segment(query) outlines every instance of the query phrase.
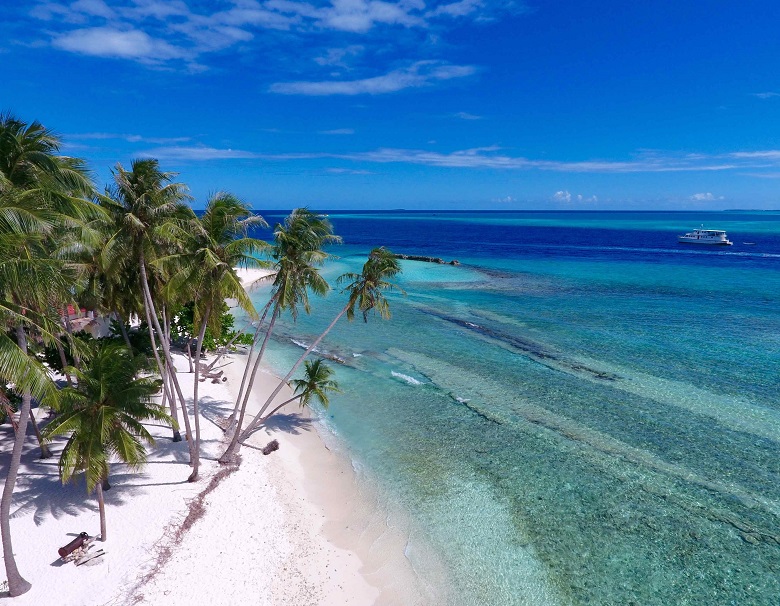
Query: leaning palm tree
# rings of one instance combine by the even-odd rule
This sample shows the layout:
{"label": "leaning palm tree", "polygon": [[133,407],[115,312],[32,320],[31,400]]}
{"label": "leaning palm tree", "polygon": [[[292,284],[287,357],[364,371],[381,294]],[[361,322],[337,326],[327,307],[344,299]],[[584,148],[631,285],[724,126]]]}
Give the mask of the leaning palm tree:
{"label": "leaning palm tree", "polygon": [[139,372],[145,371],[146,359],[142,356],[134,356],[124,345],[109,343],[100,346],[84,370],[70,369],[77,379],[77,387],[63,389],[59,416],[45,428],[45,436],[49,439],[57,435],[69,435],[61,454],[59,468],[63,483],[70,481],[79,471],[85,473],[87,493],[97,492],[100,516],[101,540],[106,541],[106,525],[103,484],[108,479],[110,458],[115,457],[133,469],[141,467],[146,461],[147,454],[144,446],[154,444],[153,438],[142,422],[150,419],[171,424],[172,420],[162,407],[153,403],[154,396],[160,390],[160,381],[150,377],[139,377]]}
{"label": "leaning palm tree", "polygon": [[267,247],[267,243],[247,236],[248,230],[256,226],[268,226],[263,218],[252,213],[250,207],[229,193],[220,192],[210,197],[204,215],[199,219],[200,229],[194,230],[193,243],[185,252],[158,260],[158,266],[172,262],[179,268],[166,287],[173,292],[185,293],[194,299],[194,324],[198,331],[194,369],[193,410],[195,433],[193,468],[188,481],[194,481],[198,478],[200,445],[199,395],[200,361],[206,328],[210,327],[215,336],[220,331],[221,325],[219,312],[226,298],[233,298],[252,319],[257,319],[257,314],[252,303],[235,271],[235,267],[249,267],[262,265],[256,256]]}
{"label": "leaning palm tree", "polygon": [[51,291],[63,293],[68,287],[62,259],[52,258],[46,242],[62,229],[71,228],[96,215],[96,207],[85,200],[93,188],[83,161],[59,155],[60,138],[38,122],[26,123],[8,114],[1,114],[0,119],[0,268],[0,324],[16,331],[16,341],[0,330],[0,381],[13,384],[22,397],[19,422],[0,504],[0,533],[10,596],[18,596],[32,587],[19,573],[13,554],[9,520],[11,501],[20,464],[33,397],[50,405],[56,402],[57,392],[45,369],[27,353],[28,332],[32,331],[48,342],[56,342],[60,330],[45,312]]}
{"label": "leaning palm tree", "polygon": [[304,377],[291,382],[294,395],[278,405],[267,414],[261,417],[259,423],[253,428],[252,432],[263,425],[276,413],[288,404],[298,401],[301,407],[309,406],[313,399],[319,402],[326,410],[329,405],[329,393],[341,393],[337,382],[332,379],[333,371],[321,358],[314,361],[306,360],[305,365]]}
{"label": "leaning palm tree", "polygon": [[[191,433],[186,401],[177,378],[170,350],[169,333],[161,327],[157,309],[161,295],[159,286],[166,276],[152,274],[154,260],[182,250],[182,243],[186,241],[194,224],[194,214],[186,203],[190,199],[185,185],[173,181],[175,174],[161,171],[157,159],[137,159],[132,162],[131,170],[127,171],[119,163],[114,170],[114,184],[105,195],[99,197],[100,202],[115,218],[116,230],[105,255],[113,260],[123,256],[132,260],[139,272],[139,281],[143,297],[143,307],[155,351],[154,333],[163,351],[164,363],[156,356],[159,372],[172,387],[171,399],[173,413],[173,403],[177,396],[183,413],[186,434],[190,438]],[[189,439],[190,457],[194,458],[194,441]],[[152,287],[156,286],[154,294]]]}
{"label": "leaning palm tree", "polygon": [[[254,340],[247,359],[247,364],[232,417],[238,416],[237,424],[229,445],[219,462],[226,463],[232,459],[239,446],[239,439],[250,394],[263,356],[277,320],[283,311],[289,312],[295,321],[302,308],[306,314],[310,312],[309,292],[321,296],[328,292],[329,286],[319,272],[319,268],[331,256],[322,249],[327,244],[338,243],[342,240],[333,233],[331,224],[325,217],[316,214],[305,208],[294,209],[282,224],[277,224],[274,231],[274,241],[271,251],[274,272],[271,297],[256,331]],[[271,314],[259,352],[252,363],[252,354],[263,328],[263,320],[269,309]]]}
{"label": "leaning palm tree", "polygon": [[372,250],[360,274],[348,273],[339,277],[339,283],[348,283],[342,292],[347,292],[349,296],[346,304],[325,330],[304,352],[269,396],[257,415],[240,437],[239,441],[244,441],[262,421],[264,412],[272,405],[274,399],[300,365],[345,314],[350,321],[354,319],[356,310],[362,314],[363,320],[367,323],[369,312],[374,311],[386,320],[391,316],[389,304],[383,293],[386,291],[400,289],[388,280],[401,272],[401,268],[396,257],[387,248],[381,247]]}

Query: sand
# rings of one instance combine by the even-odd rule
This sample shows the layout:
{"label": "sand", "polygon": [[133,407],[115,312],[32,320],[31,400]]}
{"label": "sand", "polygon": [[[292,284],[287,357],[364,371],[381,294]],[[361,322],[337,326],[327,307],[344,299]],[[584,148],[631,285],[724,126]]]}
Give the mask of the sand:
{"label": "sand", "polygon": [[[294,405],[253,436],[241,450],[242,463],[237,471],[223,480],[205,499],[206,512],[176,544],[171,537],[188,512],[188,502],[207,487],[213,474],[224,468],[215,461],[224,449],[224,434],[216,422],[230,413],[243,369],[243,356],[231,355],[219,362],[229,380],[224,383],[201,382],[202,430],[202,479],[192,484],[185,482],[189,472],[186,442],[172,443],[169,428],[149,426],[157,441],[142,472],[132,473],[119,463],[111,464],[112,489],[106,492],[107,542],[97,544],[107,555],[81,567],[60,563],[56,550],[81,531],[100,534],[96,500],[87,495],[83,481],[62,487],[57,474],[57,458],[63,442],[53,443],[54,458],[41,461],[34,437],[29,437],[12,509],[11,526],[18,568],[34,588],[10,603],[22,605],[45,604],[231,604],[246,603],[276,605],[336,604],[419,604],[431,601],[404,555],[405,530],[389,528],[381,502],[366,497],[365,487],[357,478],[348,459],[325,446],[317,430],[318,422]],[[279,379],[261,371],[250,402],[250,412],[256,409]],[[12,443],[10,425],[0,427],[0,465],[7,469]],[[192,392],[193,375],[186,372],[186,359],[176,358],[184,394]],[[281,449],[266,457],[257,449],[272,439],[278,439]],[[159,554],[170,548],[170,558],[149,578]],[[283,389],[278,398],[290,397]]]}

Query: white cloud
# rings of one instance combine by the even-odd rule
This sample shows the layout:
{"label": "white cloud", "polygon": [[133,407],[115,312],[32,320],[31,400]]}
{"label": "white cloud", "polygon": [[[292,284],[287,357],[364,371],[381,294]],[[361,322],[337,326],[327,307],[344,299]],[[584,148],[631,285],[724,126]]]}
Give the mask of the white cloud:
{"label": "white cloud", "polygon": [[780,93],[774,92],[763,92],[759,93],[754,93],[751,95],[761,99],[767,99],[775,97],[780,97]]}
{"label": "white cloud", "polygon": [[[255,45],[278,44],[281,54],[300,53],[301,46],[317,49],[320,41],[336,32],[347,32],[361,36],[361,43],[313,52],[313,59],[318,65],[348,68],[348,59],[369,50],[381,55],[385,54],[390,43],[398,50],[418,52],[417,39],[407,41],[391,32],[408,29],[436,30],[439,38],[443,26],[451,26],[453,19],[477,21],[494,17],[498,12],[516,12],[521,3],[509,1],[499,7],[482,0],[431,0],[427,3],[422,0],[333,0],[313,2],[302,0],[224,0],[217,2],[190,0],[35,0],[28,12],[32,17],[46,22],[50,29],[45,33],[55,48],[87,55],[133,60],[148,64],[183,61],[191,63],[202,55],[231,47],[253,50],[248,44],[255,40]],[[270,39],[264,30],[290,31],[290,36]]]}
{"label": "white cloud", "polygon": [[269,91],[281,94],[319,96],[337,95],[380,94],[395,92],[408,88],[424,87],[438,82],[473,75],[477,69],[471,66],[450,65],[432,61],[418,61],[407,68],[395,70],[381,76],[357,80],[337,81],[314,81],[284,82],[272,84]]}
{"label": "white cloud", "polygon": [[69,6],[72,10],[84,13],[88,15],[102,17],[108,19],[112,19],[115,15],[114,11],[110,9],[103,0],[78,0]]}
{"label": "white cloud", "polygon": [[332,29],[360,33],[367,32],[377,24],[393,24],[411,27],[424,25],[423,19],[419,16],[412,13],[414,6],[404,2],[393,3],[376,0],[331,0],[331,6],[322,10],[318,15],[321,26]]}
{"label": "white cloud", "polygon": [[498,203],[506,204],[515,202],[516,200],[514,197],[510,196],[507,196],[499,198],[495,198],[491,201]]}
{"label": "white cloud", "polygon": [[445,15],[451,17],[458,17],[468,15],[485,5],[481,0],[461,0],[459,1],[448,4],[441,5],[434,9],[428,12],[426,16],[431,17],[435,17],[441,15]]}
{"label": "white cloud", "polygon": [[364,51],[364,46],[360,45],[353,45],[342,48],[333,48],[327,49],[324,55],[314,58],[314,61],[319,65],[323,66],[348,67],[346,59],[350,57],[354,57],[360,54]]}
{"label": "white cloud", "polygon": [[480,120],[484,117],[466,112],[458,112],[454,114],[454,116],[455,117],[465,120]]}
{"label": "white cloud", "polygon": [[90,133],[77,133],[65,135],[65,139],[90,140],[123,140],[132,143],[150,143],[160,145],[167,145],[191,141],[191,137],[150,137],[134,134],[126,134],[102,132],[94,132]]}
{"label": "white cloud", "polygon": [[138,30],[122,31],[107,26],[74,30],[54,38],[53,45],[64,50],[94,56],[124,58],[156,62],[169,59],[186,57],[186,52],[163,41],[152,38],[142,31]]}
{"label": "white cloud", "polygon": [[717,197],[709,192],[704,193],[698,193],[691,195],[689,199],[692,201],[707,201],[722,200],[725,198],[722,196]]}
{"label": "white cloud", "polygon": [[334,167],[326,169],[328,173],[336,174],[359,175],[367,175],[376,174],[370,171],[359,169],[337,168]]}
{"label": "white cloud", "polygon": [[355,133],[354,129],[348,128],[343,128],[339,129],[326,130],[318,131],[318,134],[329,135],[352,135]]}
{"label": "white cloud", "polygon": [[565,190],[561,190],[554,193],[552,197],[552,200],[560,202],[564,202],[569,203],[572,199],[570,192]]}
{"label": "white cloud", "polygon": [[248,159],[263,158],[263,154],[242,150],[222,149],[204,146],[173,146],[169,147],[162,147],[145,151],[140,153],[142,156],[168,160],[201,161],[228,159]]}
{"label": "white cloud", "polygon": [[[763,177],[774,177],[780,164],[780,151],[776,152],[779,156],[773,163],[764,159],[769,152],[737,152],[712,156],[700,154],[675,155],[643,154],[632,160],[619,161],[609,160],[564,161],[536,159],[510,155],[496,145],[445,152],[412,149],[380,148],[374,150],[336,153],[330,152],[310,152],[271,154],[253,151],[215,148],[206,146],[182,146],[174,145],[148,150],[143,155],[169,159],[190,160],[233,159],[237,158],[285,161],[308,159],[334,159],[362,163],[401,163],[446,168],[508,170],[535,170],[568,173],[590,173],[613,174],[673,172],[709,172],[739,169],[748,176]],[[599,201],[595,195],[572,194],[565,189],[553,194],[553,199],[560,201],[589,203]],[[706,191],[690,196],[692,201],[724,200]],[[769,167],[773,170],[760,173],[745,173],[746,170],[765,169]],[[157,139],[162,144],[179,140]],[[140,138],[145,141],[156,142],[150,138]],[[723,157],[733,159],[729,162],[724,162]]]}
{"label": "white cloud", "polygon": [[764,151],[744,152],[735,152],[727,155],[730,157],[742,159],[762,159],[776,161],[780,161],[780,150],[762,150]]}

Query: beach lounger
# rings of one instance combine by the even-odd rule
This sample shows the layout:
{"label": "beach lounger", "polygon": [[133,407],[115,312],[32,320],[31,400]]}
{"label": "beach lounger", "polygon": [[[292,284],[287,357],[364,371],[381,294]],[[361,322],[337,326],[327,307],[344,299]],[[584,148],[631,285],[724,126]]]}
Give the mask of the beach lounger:
{"label": "beach lounger", "polygon": [[68,544],[58,549],[58,553],[62,562],[74,562],[77,567],[90,561],[95,560],[106,554],[102,548],[96,551],[91,551],[95,537],[90,537],[87,532],[82,532]]}
{"label": "beach lounger", "polygon": [[81,532],[76,538],[66,545],[58,549],[59,556],[64,560],[73,554],[77,550],[83,548],[85,544],[91,542],[91,537],[85,532]]}

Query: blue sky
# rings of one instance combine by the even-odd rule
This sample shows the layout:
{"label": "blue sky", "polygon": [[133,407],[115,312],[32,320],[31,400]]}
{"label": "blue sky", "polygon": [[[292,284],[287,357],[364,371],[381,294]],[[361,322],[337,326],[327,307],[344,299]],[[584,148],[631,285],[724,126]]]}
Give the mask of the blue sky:
{"label": "blue sky", "polygon": [[229,190],[262,209],[308,205],[314,208],[505,209],[665,209],[780,208],[780,35],[780,3],[769,1],[631,1],[349,0],[92,0],[6,3],[0,30],[0,108],[28,121],[36,119],[64,135],[66,153],[88,159],[100,184],[109,181],[111,166],[150,155],[188,184],[199,208],[211,191]]}

